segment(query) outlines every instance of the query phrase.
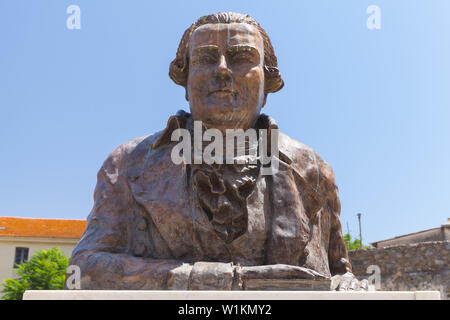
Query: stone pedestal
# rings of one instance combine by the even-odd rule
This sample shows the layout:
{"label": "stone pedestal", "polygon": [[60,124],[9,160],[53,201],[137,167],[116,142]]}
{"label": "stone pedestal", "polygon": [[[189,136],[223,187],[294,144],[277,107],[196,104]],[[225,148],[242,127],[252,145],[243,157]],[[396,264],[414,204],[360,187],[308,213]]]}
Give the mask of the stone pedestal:
{"label": "stone pedestal", "polygon": [[350,291],[346,292],[328,291],[155,291],[128,291],[124,290],[120,291],[96,290],[50,290],[46,291],[34,290],[27,290],[22,298],[25,300],[440,300],[440,291],[384,291],[354,292]]}

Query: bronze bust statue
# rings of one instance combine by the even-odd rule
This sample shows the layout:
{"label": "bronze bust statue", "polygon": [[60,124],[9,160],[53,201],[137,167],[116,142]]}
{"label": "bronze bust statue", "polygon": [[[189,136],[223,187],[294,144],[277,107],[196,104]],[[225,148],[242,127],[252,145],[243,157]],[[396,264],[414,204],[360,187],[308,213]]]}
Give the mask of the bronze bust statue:
{"label": "bronze bust statue", "polygon": [[[191,113],[181,111],[169,118],[166,128],[162,131],[126,142],[112,152],[101,167],[94,195],[95,204],[88,218],[86,230],[73,252],[70,264],[81,267],[81,289],[106,289],[241,290],[288,287],[297,280],[329,284],[327,288],[340,290],[367,290],[367,280],[359,281],[352,275],[339,219],[340,203],[332,169],[310,148],[279,132],[278,139],[277,171],[268,175],[261,174],[262,164],[246,162],[237,164],[173,163],[171,154],[176,142],[172,141],[173,132],[179,128],[192,131],[194,121],[202,121],[204,128],[213,128],[224,134],[229,129],[264,129],[270,131],[279,129],[274,120],[260,112],[269,93],[277,92],[284,86],[269,37],[256,21],[247,15],[229,12],[203,16],[184,32],[175,58],[170,65],[169,78],[185,88]],[[270,286],[264,280],[274,280]]]}

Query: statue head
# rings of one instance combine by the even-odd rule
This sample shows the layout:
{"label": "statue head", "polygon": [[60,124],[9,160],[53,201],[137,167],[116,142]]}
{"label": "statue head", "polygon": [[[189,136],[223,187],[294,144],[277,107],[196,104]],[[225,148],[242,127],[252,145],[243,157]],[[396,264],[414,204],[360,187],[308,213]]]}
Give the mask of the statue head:
{"label": "statue head", "polygon": [[186,91],[186,98],[189,102],[192,115],[194,120],[201,120],[208,127],[213,127],[221,129],[232,128],[241,128],[246,129],[253,126],[266,100],[268,94],[280,90],[283,86],[283,81],[279,72],[276,57],[268,35],[252,17],[238,13],[229,12],[209,15],[200,18],[185,31],[179,45],[176,57],[171,63],[169,75],[174,82],[184,87]]}

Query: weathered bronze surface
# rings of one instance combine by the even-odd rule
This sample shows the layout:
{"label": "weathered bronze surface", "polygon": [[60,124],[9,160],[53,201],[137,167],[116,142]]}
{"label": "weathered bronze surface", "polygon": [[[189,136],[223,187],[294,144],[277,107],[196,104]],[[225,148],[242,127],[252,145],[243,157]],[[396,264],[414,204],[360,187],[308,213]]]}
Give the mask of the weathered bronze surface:
{"label": "weathered bronze surface", "polygon": [[82,238],[74,250],[70,264],[81,267],[81,289],[166,289],[193,290],[318,289],[329,288],[331,282],[332,289],[366,289],[367,281],[358,282],[352,275],[339,219],[340,203],[332,169],[315,151],[281,133],[278,140],[279,154],[279,171],[271,175],[261,175],[261,164],[175,164],[171,159],[171,150],[177,142],[171,142],[171,133],[178,128],[192,129],[193,120],[201,120],[206,128],[216,128],[223,132],[227,129],[261,128],[271,130],[278,128],[274,120],[260,113],[268,94],[280,90],[283,84],[272,45],[265,31],[249,16],[236,13],[219,13],[201,18],[184,33],[169,73],[172,80],[185,87],[191,114],[181,111],[169,118],[166,128],[160,132],[124,143],[111,153],[100,170],[94,196],[95,202]]}

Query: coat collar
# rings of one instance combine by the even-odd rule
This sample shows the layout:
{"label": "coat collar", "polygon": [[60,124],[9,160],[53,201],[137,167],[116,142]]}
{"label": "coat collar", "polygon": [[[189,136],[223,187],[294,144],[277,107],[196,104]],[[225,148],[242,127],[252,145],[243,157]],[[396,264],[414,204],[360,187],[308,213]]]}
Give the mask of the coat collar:
{"label": "coat collar", "polygon": [[[160,135],[152,145],[152,149],[156,149],[163,145],[167,144],[171,142],[171,136],[173,131],[180,128],[187,128],[188,126],[192,126],[192,119],[191,114],[186,112],[183,110],[179,110],[176,115],[170,117],[167,122],[166,128],[162,131]],[[267,129],[267,140],[271,142],[271,129],[279,129],[277,124],[275,120],[271,117],[265,114],[261,114],[257,120],[256,125],[256,129]]]}

